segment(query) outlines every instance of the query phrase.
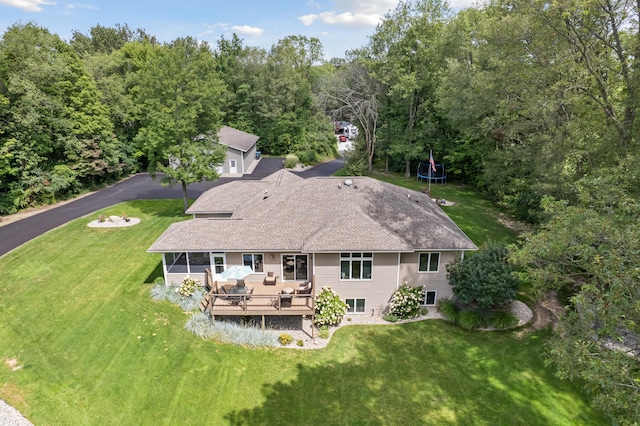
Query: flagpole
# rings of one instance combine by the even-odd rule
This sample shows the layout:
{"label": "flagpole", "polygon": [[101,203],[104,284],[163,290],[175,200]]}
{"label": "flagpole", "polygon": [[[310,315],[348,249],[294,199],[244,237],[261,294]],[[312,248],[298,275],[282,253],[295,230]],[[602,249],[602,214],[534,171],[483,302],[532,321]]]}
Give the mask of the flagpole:
{"label": "flagpole", "polygon": [[430,154],[429,173],[429,181],[428,186],[429,196],[431,197],[431,188],[432,164],[432,150],[430,150]]}

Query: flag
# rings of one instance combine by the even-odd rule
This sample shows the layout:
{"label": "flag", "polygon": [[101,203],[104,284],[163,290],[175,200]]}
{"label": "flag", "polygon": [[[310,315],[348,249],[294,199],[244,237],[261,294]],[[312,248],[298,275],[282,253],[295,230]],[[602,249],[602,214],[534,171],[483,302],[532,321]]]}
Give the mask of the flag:
{"label": "flag", "polygon": [[430,151],[430,157],[429,161],[433,172],[435,173],[436,171],[436,167],[435,162],[433,158],[432,151]]}

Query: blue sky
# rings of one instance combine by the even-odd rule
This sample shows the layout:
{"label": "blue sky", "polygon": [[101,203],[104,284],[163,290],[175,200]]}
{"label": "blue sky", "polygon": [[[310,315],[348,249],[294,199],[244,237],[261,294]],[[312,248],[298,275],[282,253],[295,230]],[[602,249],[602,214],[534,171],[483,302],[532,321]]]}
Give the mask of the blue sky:
{"label": "blue sky", "polygon": [[[4,33],[7,28],[16,23],[34,22],[68,41],[75,30],[85,33],[94,25],[111,26],[118,24],[128,24],[131,29],[142,28],[162,42],[170,42],[179,37],[191,36],[214,45],[223,34],[228,39],[234,32],[244,41],[244,45],[269,48],[279,40],[289,35],[301,35],[318,38],[322,43],[326,58],[343,57],[346,50],[364,46],[382,16],[397,5],[398,0],[179,0],[89,0],[71,1],[49,0],[0,0],[0,32]],[[450,0],[449,3],[455,10],[472,5],[473,0]]]}

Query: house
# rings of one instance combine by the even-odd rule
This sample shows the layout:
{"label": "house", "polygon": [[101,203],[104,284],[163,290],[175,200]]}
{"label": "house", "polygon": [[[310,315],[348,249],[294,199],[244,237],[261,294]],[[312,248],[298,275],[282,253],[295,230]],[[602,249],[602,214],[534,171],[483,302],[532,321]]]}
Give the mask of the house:
{"label": "house", "polygon": [[228,126],[223,126],[217,134],[219,143],[227,147],[227,154],[224,162],[218,169],[219,175],[229,175],[240,176],[247,173],[251,173],[257,161],[256,151],[257,152],[256,144],[260,137]]}
{"label": "house", "polygon": [[[253,295],[292,293],[298,286],[309,282],[314,293],[324,286],[331,286],[347,303],[353,313],[379,313],[384,311],[394,290],[405,281],[411,285],[426,287],[425,305],[435,305],[438,299],[451,297],[452,291],[446,276],[446,265],[477,247],[426,194],[403,188],[367,177],[319,177],[304,179],[286,169],[260,180],[237,180],[211,189],[201,195],[187,211],[194,218],[172,224],[147,251],[162,254],[165,283],[178,285],[186,275],[205,281],[205,269],[211,270],[211,279],[217,284],[224,285],[221,273],[231,266],[250,266],[254,272],[244,280],[254,287]],[[266,286],[268,276],[278,282],[276,287]],[[307,299],[306,308],[313,307]],[[262,315],[270,314],[264,308]]]}

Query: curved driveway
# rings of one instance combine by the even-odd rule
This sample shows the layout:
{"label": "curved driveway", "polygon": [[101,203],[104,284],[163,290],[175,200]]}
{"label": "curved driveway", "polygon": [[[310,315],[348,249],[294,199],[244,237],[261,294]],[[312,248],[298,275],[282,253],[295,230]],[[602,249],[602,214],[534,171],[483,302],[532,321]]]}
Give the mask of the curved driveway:
{"label": "curved driveway", "polygon": [[[36,237],[48,231],[73,220],[118,203],[139,199],[165,199],[182,198],[182,191],[179,185],[169,188],[161,186],[159,179],[153,180],[149,174],[144,173],[135,175],[114,185],[57,207],[0,227],[0,257]],[[228,182],[235,179],[252,180],[264,178],[282,168],[283,158],[262,158],[252,174],[237,178],[223,177],[214,182],[205,182],[189,185],[188,194],[190,198],[196,198],[208,189]],[[321,164],[304,171],[295,173],[305,178],[319,176],[330,176],[344,166],[344,160],[339,159]]]}

